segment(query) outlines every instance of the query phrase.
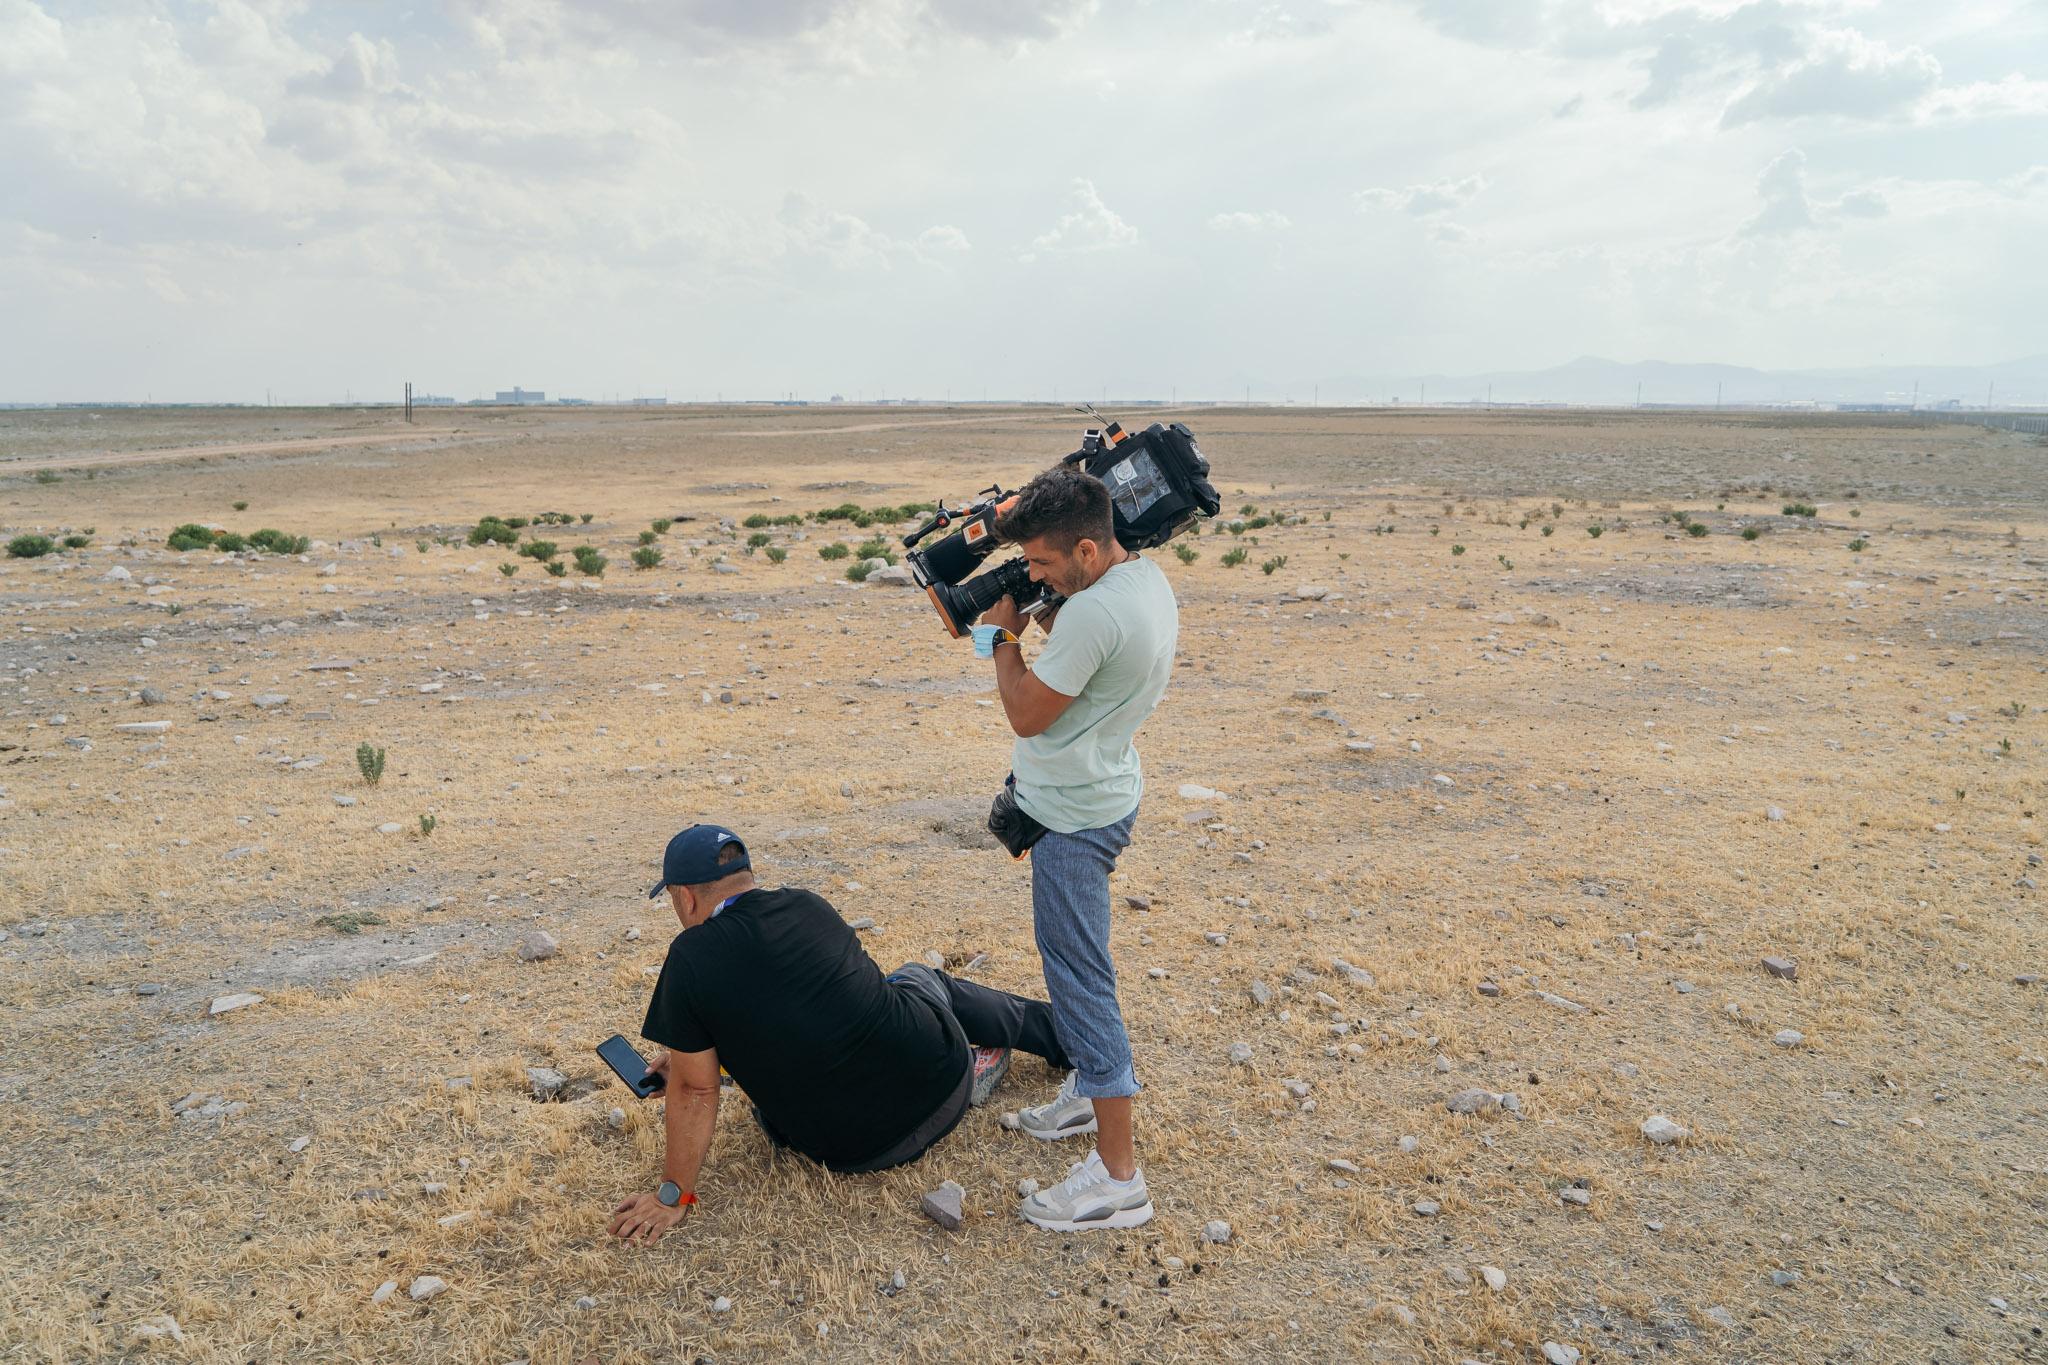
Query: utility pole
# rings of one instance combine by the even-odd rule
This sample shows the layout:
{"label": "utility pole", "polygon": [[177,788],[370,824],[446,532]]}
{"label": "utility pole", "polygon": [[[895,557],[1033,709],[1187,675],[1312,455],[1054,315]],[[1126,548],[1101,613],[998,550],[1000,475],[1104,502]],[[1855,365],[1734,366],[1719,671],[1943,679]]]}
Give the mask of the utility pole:
{"label": "utility pole", "polygon": [[1914,382],[1912,394],[1911,410],[1917,411],[1917,397],[1919,382],[1916,378]]}
{"label": "utility pole", "polygon": [[1419,381],[1420,388],[1419,405],[1426,405],[1426,380],[1424,381]]}
{"label": "utility pole", "polygon": [[413,385],[411,381],[406,381],[404,385],[404,419],[407,424],[414,424],[414,404]]}
{"label": "utility pole", "polygon": [[1990,411],[1993,406],[1993,395],[1995,391],[1995,380],[1987,384],[1986,412]]}
{"label": "utility pole", "polygon": [[1722,390],[1723,386],[1722,381],[1717,381],[1717,393],[1715,407],[1717,411],[1722,407]]}
{"label": "utility pole", "polygon": [[1636,389],[1635,407],[1641,408],[1641,401],[1642,383],[1639,380]]}
{"label": "utility pole", "polygon": [[1491,395],[1492,385],[1490,381],[1487,386],[1486,404],[1489,409],[1491,406]]}

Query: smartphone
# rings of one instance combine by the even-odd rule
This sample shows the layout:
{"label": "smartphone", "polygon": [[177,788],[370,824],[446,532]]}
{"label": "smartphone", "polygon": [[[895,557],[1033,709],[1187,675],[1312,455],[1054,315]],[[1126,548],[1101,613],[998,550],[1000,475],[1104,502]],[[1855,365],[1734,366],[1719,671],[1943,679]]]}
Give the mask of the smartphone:
{"label": "smartphone", "polygon": [[650,1072],[645,1061],[622,1035],[615,1034],[596,1048],[598,1055],[622,1081],[640,1097],[645,1098],[660,1093],[664,1085],[662,1077]]}

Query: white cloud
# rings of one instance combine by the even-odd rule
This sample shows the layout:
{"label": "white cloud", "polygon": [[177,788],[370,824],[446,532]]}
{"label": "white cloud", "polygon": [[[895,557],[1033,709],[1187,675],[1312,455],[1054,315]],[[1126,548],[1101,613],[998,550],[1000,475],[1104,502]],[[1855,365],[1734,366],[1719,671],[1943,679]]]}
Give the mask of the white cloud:
{"label": "white cloud", "polygon": [[1487,182],[1483,175],[1473,174],[1454,181],[1448,180],[1408,186],[1404,188],[1370,188],[1356,192],[1354,199],[1361,210],[1382,209],[1405,212],[1415,216],[1428,216],[1450,212],[1470,202],[1486,188]]}
{"label": "white cloud", "polygon": [[1730,129],[1764,118],[1828,117],[1877,121],[1908,115],[1939,88],[1942,66],[1932,55],[1917,47],[1894,48],[1849,29],[1825,32],[1802,60],[1756,79],[1727,105],[1721,125]]}
{"label": "white cloud", "polygon": [[1783,152],[1769,163],[1757,178],[1757,193],[1762,205],[1757,213],[1740,229],[1740,235],[1749,237],[1782,236],[1813,227],[1815,223],[1812,207],[1806,192],[1806,155],[1794,147]]}
{"label": "white cloud", "polygon": [[1276,211],[1269,210],[1261,212],[1238,211],[1213,214],[1207,222],[1212,231],[1223,233],[1262,233],[1284,231],[1292,226],[1290,218]]}
{"label": "white cloud", "polygon": [[1078,177],[1071,187],[1076,210],[1061,217],[1054,227],[1034,239],[1029,248],[1019,259],[1028,263],[1043,255],[1076,254],[1108,250],[1134,245],[1139,239],[1139,232],[1104,203],[1092,181]]}

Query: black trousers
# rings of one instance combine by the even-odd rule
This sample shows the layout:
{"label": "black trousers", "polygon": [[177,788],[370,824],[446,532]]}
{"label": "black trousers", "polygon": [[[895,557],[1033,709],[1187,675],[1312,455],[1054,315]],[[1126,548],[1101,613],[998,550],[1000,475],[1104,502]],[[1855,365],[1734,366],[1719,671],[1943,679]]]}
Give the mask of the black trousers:
{"label": "black trousers", "polygon": [[907,963],[888,976],[889,984],[916,995],[958,1023],[969,1046],[1015,1048],[1041,1057],[1057,1070],[1069,1070],[1073,1065],[1057,1039],[1049,1004],[959,979],[920,963]]}
{"label": "black trousers", "polygon": [[[914,1122],[904,1137],[876,1156],[854,1164],[829,1166],[835,1172],[853,1174],[877,1171],[912,1162],[954,1129],[968,1109],[973,1074],[967,1053],[968,1046],[1011,1048],[1031,1052],[1061,1071],[1073,1065],[1057,1039],[1049,1004],[955,978],[921,963],[909,963],[892,972],[887,979],[891,987],[908,992],[934,1011],[959,1043],[963,1073],[953,1092],[933,1113]],[[758,1124],[777,1147],[788,1146],[756,1105],[753,1111]]]}

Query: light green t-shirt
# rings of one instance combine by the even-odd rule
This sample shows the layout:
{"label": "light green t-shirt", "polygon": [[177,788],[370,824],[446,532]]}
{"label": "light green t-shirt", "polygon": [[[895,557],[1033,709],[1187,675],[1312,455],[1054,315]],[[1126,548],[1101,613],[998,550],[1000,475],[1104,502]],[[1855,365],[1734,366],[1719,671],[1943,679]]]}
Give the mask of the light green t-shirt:
{"label": "light green t-shirt", "polygon": [[1163,573],[1147,559],[1135,558],[1110,568],[1096,583],[1066,601],[1031,668],[1044,685],[1075,699],[1044,733],[1015,741],[1012,763],[1019,806],[1051,830],[1066,833],[1111,825],[1136,809],[1142,792],[1141,764],[1133,741],[1138,728],[1159,703],[1169,682],[1178,633],[1177,603]]}

